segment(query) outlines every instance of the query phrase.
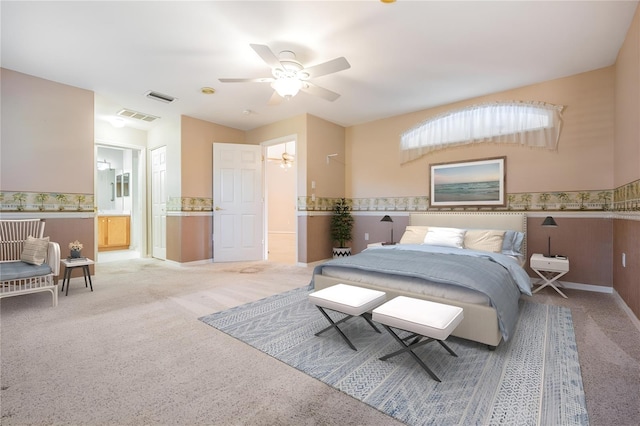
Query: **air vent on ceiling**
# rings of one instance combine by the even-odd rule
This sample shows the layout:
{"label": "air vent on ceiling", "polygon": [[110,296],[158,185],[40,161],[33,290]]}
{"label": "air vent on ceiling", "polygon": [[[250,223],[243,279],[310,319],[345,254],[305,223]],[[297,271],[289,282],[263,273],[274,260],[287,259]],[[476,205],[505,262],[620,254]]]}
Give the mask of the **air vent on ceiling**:
{"label": "air vent on ceiling", "polygon": [[153,91],[150,91],[146,93],[146,97],[159,101],[166,103],[171,103],[178,99],[176,98],[168,95]]}
{"label": "air vent on ceiling", "polygon": [[116,115],[125,117],[135,119],[151,123],[160,118],[160,117],[155,116],[127,109],[121,109]]}

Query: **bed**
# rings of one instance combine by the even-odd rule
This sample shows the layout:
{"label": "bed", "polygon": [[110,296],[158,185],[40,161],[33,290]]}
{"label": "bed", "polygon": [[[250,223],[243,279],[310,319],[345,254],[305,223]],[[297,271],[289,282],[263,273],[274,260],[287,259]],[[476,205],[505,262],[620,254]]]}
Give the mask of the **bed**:
{"label": "bed", "polygon": [[451,335],[485,344],[492,348],[509,339],[513,334],[518,315],[518,300],[522,294],[531,295],[531,281],[523,267],[526,257],[526,215],[521,213],[501,212],[428,212],[411,214],[407,228],[398,244],[371,247],[358,254],[345,258],[330,260],[315,267],[311,284],[311,288],[320,289],[339,283],[344,283],[387,292],[387,300],[400,295],[458,306],[464,308],[464,319]]}

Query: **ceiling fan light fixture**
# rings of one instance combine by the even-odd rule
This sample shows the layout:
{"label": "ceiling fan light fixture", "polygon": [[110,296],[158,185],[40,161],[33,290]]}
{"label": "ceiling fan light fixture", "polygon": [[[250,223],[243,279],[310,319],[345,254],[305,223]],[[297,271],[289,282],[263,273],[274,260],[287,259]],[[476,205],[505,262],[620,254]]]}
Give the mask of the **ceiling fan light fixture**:
{"label": "ceiling fan light fixture", "polygon": [[302,83],[299,79],[293,78],[288,78],[282,77],[273,82],[271,86],[280,96],[286,99],[290,99],[296,95],[302,87]]}

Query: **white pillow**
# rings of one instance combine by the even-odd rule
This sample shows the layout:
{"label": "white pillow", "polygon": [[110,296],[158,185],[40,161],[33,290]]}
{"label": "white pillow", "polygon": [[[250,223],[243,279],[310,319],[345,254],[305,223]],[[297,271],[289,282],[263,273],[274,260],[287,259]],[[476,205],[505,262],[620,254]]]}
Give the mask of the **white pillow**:
{"label": "white pillow", "polygon": [[428,231],[424,239],[424,244],[449,247],[463,248],[465,230],[456,228],[433,227],[429,227]]}
{"label": "white pillow", "polygon": [[496,253],[500,253],[502,249],[505,231],[493,230],[467,230],[464,237],[464,248],[474,250],[491,252]]}
{"label": "white pillow", "polygon": [[24,244],[23,249],[20,260],[26,263],[37,265],[42,265],[44,262],[47,255],[49,241],[49,237],[41,238],[41,239],[28,236],[28,237]]}
{"label": "white pillow", "polygon": [[400,244],[422,244],[426,235],[428,230],[428,226],[407,226],[405,231],[399,243]]}

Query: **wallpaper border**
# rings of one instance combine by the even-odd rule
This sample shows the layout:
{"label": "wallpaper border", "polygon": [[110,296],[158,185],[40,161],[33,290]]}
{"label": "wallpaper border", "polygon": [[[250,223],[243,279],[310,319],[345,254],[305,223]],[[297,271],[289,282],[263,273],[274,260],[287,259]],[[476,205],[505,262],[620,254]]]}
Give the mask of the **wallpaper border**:
{"label": "wallpaper border", "polygon": [[[430,206],[429,197],[424,195],[392,197],[347,198],[347,202],[351,205],[353,211],[533,211],[595,211],[640,212],[640,179],[611,190],[574,191],[510,193],[506,193],[507,205],[502,206],[444,207],[438,208]],[[83,194],[67,193],[1,191],[0,196],[0,212],[93,212],[97,211],[94,194],[87,193]],[[212,197],[168,197],[167,212],[214,212]],[[297,211],[331,211],[335,202],[342,197],[324,197],[298,196],[297,201]]]}

